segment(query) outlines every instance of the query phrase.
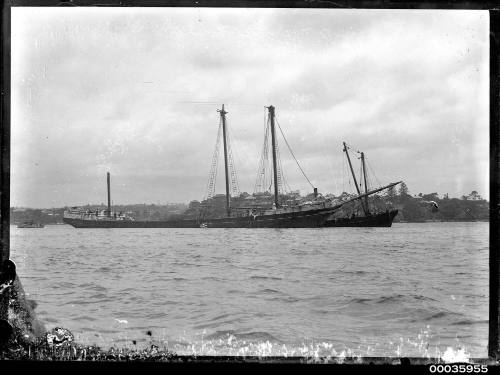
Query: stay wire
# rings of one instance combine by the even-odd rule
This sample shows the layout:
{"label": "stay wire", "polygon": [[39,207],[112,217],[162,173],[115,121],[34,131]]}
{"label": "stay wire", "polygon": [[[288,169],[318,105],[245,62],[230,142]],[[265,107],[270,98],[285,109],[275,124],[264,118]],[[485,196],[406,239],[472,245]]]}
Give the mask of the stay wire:
{"label": "stay wire", "polygon": [[[230,166],[232,169],[232,173],[234,173],[234,180],[235,185],[234,187],[232,186],[233,190],[235,190],[238,195],[241,193],[239,182],[238,174],[236,169],[235,160],[235,153],[234,155],[231,145],[231,141],[229,140],[232,140],[237,143],[235,140],[232,129],[228,124],[227,122],[226,122],[228,134],[228,149],[230,161]],[[237,154],[236,155],[236,160],[238,161],[239,165],[242,165],[239,158]],[[231,177],[231,182],[233,186],[233,181]]]}
{"label": "stay wire", "polygon": [[305,173],[301,167],[292,150],[276,118],[276,122],[286,144],[291,154],[299,168],[302,173],[306,179],[307,181],[313,189],[315,188],[308,178]]}
{"label": "stay wire", "polygon": [[374,172],[374,171],[370,164],[366,158],[365,156],[365,160],[368,165],[369,168],[371,172],[375,178],[378,185],[379,186],[381,186],[381,184],[376,175]]}
{"label": "stay wire", "polygon": [[212,197],[215,191],[216,180],[217,176],[218,164],[218,159],[220,146],[220,142],[222,130],[222,122],[220,119],[217,135],[215,147],[213,154],[211,168],[210,167],[209,177],[207,182],[206,197],[207,200]]}
{"label": "stay wire", "polygon": [[268,142],[269,124],[266,120],[264,115],[264,140],[259,163],[256,180],[254,188],[254,193],[259,192],[259,189],[263,189],[266,185],[266,180],[265,175],[266,171],[266,167],[268,163]]}

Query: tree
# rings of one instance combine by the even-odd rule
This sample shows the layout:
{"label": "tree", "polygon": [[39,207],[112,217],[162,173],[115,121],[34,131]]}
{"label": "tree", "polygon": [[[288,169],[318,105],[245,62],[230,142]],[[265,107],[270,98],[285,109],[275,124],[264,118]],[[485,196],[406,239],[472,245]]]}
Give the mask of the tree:
{"label": "tree", "polygon": [[407,185],[403,182],[400,185],[399,191],[399,195],[402,197],[408,196],[409,192]]}
{"label": "tree", "polygon": [[481,196],[479,195],[477,191],[472,191],[468,196],[467,198],[470,200],[482,200]]}
{"label": "tree", "polygon": [[394,186],[390,186],[392,187],[388,188],[387,193],[387,197],[392,200],[393,199],[396,197],[396,190]]}

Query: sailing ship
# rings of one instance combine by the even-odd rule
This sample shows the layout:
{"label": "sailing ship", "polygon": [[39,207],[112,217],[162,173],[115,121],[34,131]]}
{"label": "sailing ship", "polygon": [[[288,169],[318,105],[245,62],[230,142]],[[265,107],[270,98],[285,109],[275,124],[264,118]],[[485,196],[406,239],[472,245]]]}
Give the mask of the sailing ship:
{"label": "sailing ship", "polygon": [[[108,209],[100,212],[85,210],[75,207],[64,212],[63,221],[77,228],[300,228],[323,227],[362,227],[369,226],[390,227],[394,218],[397,214],[397,209],[389,209],[383,212],[372,212],[369,206],[369,196],[393,187],[402,181],[397,182],[375,189],[369,190],[366,179],[366,172],[364,154],[361,154],[365,190],[363,192],[358,184],[350,158],[347,145],[344,141],[344,151],[347,157],[358,195],[340,201],[319,198],[317,187],[313,187],[313,192],[314,199],[306,204],[290,205],[284,204],[279,200],[280,173],[276,133],[275,109],[272,105],[268,107],[268,128],[271,136],[272,166],[273,206],[231,207],[231,200],[230,183],[234,182],[235,174],[230,171],[232,157],[227,136],[226,113],[223,104],[222,109],[218,111],[220,115],[219,132],[211,169],[208,186],[209,193],[196,218],[192,218],[169,220],[136,220],[129,216],[119,213],[112,212],[110,201],[110,173],[107,174],[108,202]],[[226,207],[224,215],[210,215],[209,210],[213,196],[218,154],[219,137],[222,132],[223,141],[225,180],[226,193],[225,198]],[[346,206],[361,204],[363,215],[352,214],[348,216],[339,214]]]}

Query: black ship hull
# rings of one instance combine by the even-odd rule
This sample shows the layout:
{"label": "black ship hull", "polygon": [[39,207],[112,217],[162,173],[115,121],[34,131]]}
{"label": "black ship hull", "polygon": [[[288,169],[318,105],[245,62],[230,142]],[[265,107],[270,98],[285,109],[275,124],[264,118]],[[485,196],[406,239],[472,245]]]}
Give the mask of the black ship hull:
{"label": "black ship hull", "polygon": [[64,222],[76,228],[190,228],[199,227],[200,225],[197,220],[183,220],[161,221],[142,221],[120,220],[97,220],[87,219],[67,218],[63,218]]}
{"label": "black ship hull", "polygon": [[304,228],[327,227],[368,227],[372,226],[379,227],[391,227],[393,218],[397,215],[397,210],[390,211],[382,214],[376,214],[365,217],[335,219],[331,219],[332,208],[311,209],[310,210],[287,212],[269,215],[215,218],[209,219],[196,219],[153,221],[103,220],[96,220],[69,218],[64,218],[64,222],[76,228],[197,228],[201,227],[212,228]]}
{"label": "black ship hull", "polygon": [[398,210],[396,209],[377,214],[374,214],[367,216],[344,218],[328,219],[325,225],[327,227],[391,227],[394,219],[398,212]]}

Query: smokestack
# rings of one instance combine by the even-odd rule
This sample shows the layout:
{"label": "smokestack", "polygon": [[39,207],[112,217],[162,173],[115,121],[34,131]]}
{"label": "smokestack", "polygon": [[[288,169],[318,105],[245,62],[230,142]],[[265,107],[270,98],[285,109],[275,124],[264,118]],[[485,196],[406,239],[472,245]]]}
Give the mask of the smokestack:
{"label": "smokestack", "polygon": [[110,174],[111,173],[107,172],[107,188],[108,206],[108,217],[112,216],[111,215],[111,206],[110,189]]}
{"label": "smokestack", "polygon": [[318,189],[316,188],[314,188],[314,197],[317,197],[318,195]]}

